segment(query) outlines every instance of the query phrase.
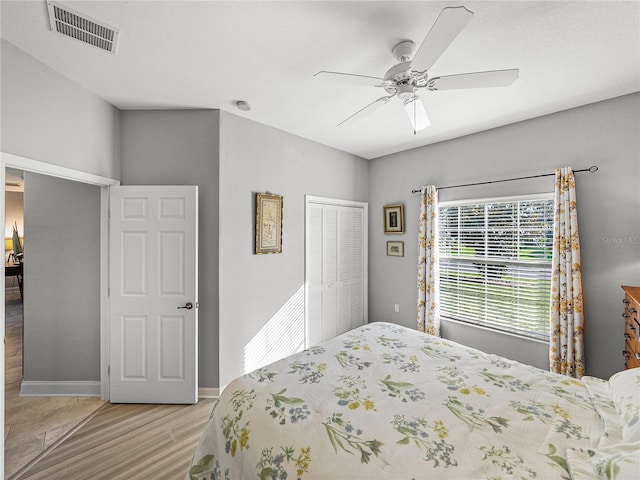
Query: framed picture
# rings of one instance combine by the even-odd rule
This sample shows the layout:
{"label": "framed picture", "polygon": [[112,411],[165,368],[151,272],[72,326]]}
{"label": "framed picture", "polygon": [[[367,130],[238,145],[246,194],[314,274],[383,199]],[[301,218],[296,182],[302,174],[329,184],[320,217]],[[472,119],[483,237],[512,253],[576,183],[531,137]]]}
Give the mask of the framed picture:
{"label": "framed picture", "polygon": [[256,241],[255,254],[261,254],[282,253],[282,236],[283,214],[283,196],[266,193],[256,193]]}
{"label": "framed picture", "polygon": [[398,256],[403,257],[404,255],[404,242],[402,241],[387,241],[387,256]]}
{"label": "framed picture", "polygon": [[403,204],[392,204],[383,206],[384,216],[384,234],[404,234],[404,208]]}

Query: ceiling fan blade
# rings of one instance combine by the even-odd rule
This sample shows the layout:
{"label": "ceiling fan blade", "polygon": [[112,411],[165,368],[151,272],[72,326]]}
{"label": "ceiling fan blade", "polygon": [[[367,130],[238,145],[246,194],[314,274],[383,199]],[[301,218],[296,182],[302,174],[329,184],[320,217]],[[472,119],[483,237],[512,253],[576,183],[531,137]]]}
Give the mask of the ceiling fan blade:
{"label": "ceiling fan blade", "polygon": [[475,88],[485,88],[509,86],[519,78],[519,69],[508,69],[502,70],[479,72],[460,74],[433,78],[428,80],[427,88],[431,90],[445,90]]}
{"label": "ceiling fan blade", "polygon": [[411,64],[411,69],[416,71],[423,72],[431,68],[441,55],[465,27],[474,15],[471,11],[462,6],[460,7],[450,7],[444,8],[434,23],[414,57]]}
{"label": "ceiling fan blade", "polygon": [[378,99],[372,102],[349,117],[338,124],[337,126],[341,126],[347,124],[352,124],[357,122],[361,120],[375,111],[382,106],[388,103],[392,96],[386,96]]}
{"label": "ceiling fan blade", "polygon": [[404,106],[406,112],[414,131],[414,136],[416,132],[428,127],[430,124],[426,111],[420,97],[414,95],[414,96],[405,101]]}
{"label": "ceiling fan blade", "polygon": [[378,86],[383,82],[382,78],[363,75],[326,71],[321,71],[314,74],[314,78],[317,79],[337,82],[357,85]]}

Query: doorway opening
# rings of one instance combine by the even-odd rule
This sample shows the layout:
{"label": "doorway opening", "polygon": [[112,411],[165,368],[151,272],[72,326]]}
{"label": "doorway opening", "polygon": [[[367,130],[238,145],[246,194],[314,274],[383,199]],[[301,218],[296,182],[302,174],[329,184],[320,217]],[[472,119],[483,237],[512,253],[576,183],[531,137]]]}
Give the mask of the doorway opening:
{"label": "doorway opening", "polygon": [[[5,473],[8,477],[18,472],[104,403],[97,387],[93,397],[83,397],[56,390],[55,373],[68,371],[68,363],[87,364],[76,360],[72,344],[82,344],[83,340],[77,337],[90,327],[95,333],[93,342],[96,355],[93,375],[99,374],[99,281],[92,279],[99,275],[99,232],[100,192],[98,188],[50,176],[7,168],[5,172],[5,287],[4,292],[6,345],[5,350]],[[93,232],[84,241],[82,231],[87,230],[87,219],[94,220]],[[71,229],[63,223],[70,214],[78,227]],[[85,243],[93,243],[91,251],[80,255]],[[87,201],[86,195],[75,197],[78,192],[89,192],[93,200]],[[68,338],[68,345],[57,348],[60,343],[59,338]],[[88,296],[93,296],[93,304],[82,306]],[[70,237],[77,240],[80,245],[70,247]],[[60,254],[65,251],[76,257],[76,266],[69,254]],[[74,326],[72,320],[75,315],[79,318]],[[80,278],[85,271],[88,278]],[[86,209],[84,216],[77,213]],[[88,266],[94,262],[93,270]]]}
{"label": "doorway opening", "polygon": [[24,176],[22,171],[14,169],[7,168],[5,174],[4,213],[4,246],[5,308],[5,392],[8,388],[13,389],[15,384],[22,381],[23,371],[23,273],[24,217]]}
{"label": "doorway opening", "polygon": [[[89,385],[90,393],[96,393],[104,399],[109,399],[108,364],[108,257],[108,187],[119,185],[119,181],[15,155],[0,151],[0,184],[2,189],[0,193],[4,198],[5,192],[5,179],[7,168],[23,171],[25,174],[32,173],[60,180],[70,180],[73,185],[99,186],[99,207],[93,212],[93,216],[99,218],[100,225],[98,270],[99,282],[99,313],[100,331],[98,336],[100,345],[100,380],[98,385]],[[53,249],[51,255],[44,255],[50,262],[52,258],[61,272],[60,278],[65,280],[64,266],[68,261],[70,265],[77,264],[72,257],[58,258]],[[0,306],[4,324],[4,275],[0,287]],[[5,213],[3,208],[0,212],[0,225],[5,223]],[[35,391],[29,393],[37,394],[38,385],[34,385]],[[55,245],[51,241],[51,248],[55,249]],[[82,281],[80,276],[74,281]],[[74,389],[83,385],[74,385]],[[73,278],[66,283],[71,284]],[[2,353],[4,358],[4,347]]]}

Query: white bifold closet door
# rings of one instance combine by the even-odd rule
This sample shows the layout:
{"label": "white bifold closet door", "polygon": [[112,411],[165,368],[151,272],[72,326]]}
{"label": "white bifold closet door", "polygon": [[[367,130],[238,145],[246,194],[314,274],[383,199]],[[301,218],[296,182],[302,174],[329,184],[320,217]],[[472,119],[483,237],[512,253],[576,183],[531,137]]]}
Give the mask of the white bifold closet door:
{"label": "white bifold closet door", "polygon": [[306,196],[306,217],[306,347],[311,346],[367,323],[367,204]]}

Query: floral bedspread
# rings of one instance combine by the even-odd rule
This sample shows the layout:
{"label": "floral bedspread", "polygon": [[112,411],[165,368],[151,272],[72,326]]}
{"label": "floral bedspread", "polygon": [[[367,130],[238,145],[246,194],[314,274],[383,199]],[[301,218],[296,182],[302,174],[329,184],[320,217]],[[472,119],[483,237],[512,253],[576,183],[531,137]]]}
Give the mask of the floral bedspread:
{"label": "floral bedspread", "polygon": [[601,435],[600,419],[582,382],[491,355],[416,331],[388,323],[374,323],[359,328],[236,379],[224,390],[194,456],[187,479],[463,479],[570,479],[565,456],[566,447],[589,448],[597,446]]}

